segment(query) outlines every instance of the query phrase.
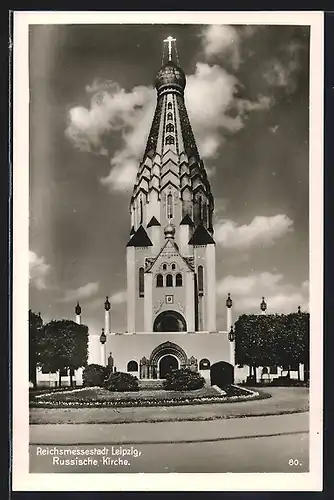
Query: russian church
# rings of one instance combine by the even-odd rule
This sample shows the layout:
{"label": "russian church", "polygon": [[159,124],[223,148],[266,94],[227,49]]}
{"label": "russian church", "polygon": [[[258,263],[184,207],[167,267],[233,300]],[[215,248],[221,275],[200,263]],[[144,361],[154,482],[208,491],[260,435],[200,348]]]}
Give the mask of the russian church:
{"label": "russian church", "polygon": [[143,158],[139,165],[130,203],[130,233],[126,248],[127,286],[127,331],[121,334],[109,331],[110,302],[106,301],[106,322],[105,326],[106,342],[102,349],[111,354],[117,371],[129,371],[141,378],[164,378],[170,369],[191,366],[209,376],[210,364],[223,360],[230,361],[230,343],[226,332],[218,332],[216,326],[216,292],[215,247],[213,224],[214,201],[204,164],[197,147],[186,107],[184,93],[186,85],[186,77],[179,65],[174,39],[170,37],[164,42],[168,45],[168,58],[158,72],[155,81],[157,96],[156,107]]}

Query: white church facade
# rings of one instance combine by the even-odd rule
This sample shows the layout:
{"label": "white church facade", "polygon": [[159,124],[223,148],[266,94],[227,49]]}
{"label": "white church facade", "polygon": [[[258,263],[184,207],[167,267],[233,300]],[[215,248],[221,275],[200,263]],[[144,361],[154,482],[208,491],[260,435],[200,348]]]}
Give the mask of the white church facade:
{"label": "white church facade", "polygon": [[[131,371],[140,378],[154,379],[163,378],[170,369],[192,366],[208,378],[210,374],[210,364],[222,360],[230,361],[230,343],[226,332],[218,332],[216,325],[216,289],[215,246],[213,226],[214,201],[203,162],[198,151],[186,108],[184,97],[186,81],[185,74],[179,66],[172,39],[166,39],[169,46],[168,59],[159,71],[156,78],[157,103],[143,158],[139,166],[130,203],[131,228],[126,250],[127,272],[127,332],[122,334],[110,331],[108,319],[105,326],[106,342],[102,349],[111,354],[117,371]],[[106,317],[110,314],[108,303]]]}

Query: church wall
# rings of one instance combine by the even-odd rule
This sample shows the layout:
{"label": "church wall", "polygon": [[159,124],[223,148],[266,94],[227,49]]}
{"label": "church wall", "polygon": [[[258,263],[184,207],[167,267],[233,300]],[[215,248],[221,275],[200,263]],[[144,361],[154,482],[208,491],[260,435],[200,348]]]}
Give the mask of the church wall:
{"label": "church wall", "polygon": [[[135,279],[134,277],[135,285],[135,315],[134,328],[128,331],[130,332],[141,331],[145,330],[145,326],[144,321],[145,321],[144,314],[144,310],[145,298],[139,296],[139,268],[145,266],[145,258],[151,256],[151,252],[150,247],[136,247],[135,250],[135,264],[134,269]],[[144,291],[144,297],[145,295],[145,289]]]}
{"label": "church wall", "polygon": [[[154,348],[167,341],[175,343],[184,350],[188,358],[194,356],[199,363],[201,359],[208,358],[211,364],[220,361],[225,361],[229,362],[229,341],[226,332],[212,333],[202,332],[204,333],[140,333],[133,335],[116,335],[108,339],[107,344],[107,352],[112,352],[117,371],[127,372],[127,365],[129,361],[134,360],[139,364],[141,360],[144,356],[149,359]],[[210,377],[210,370],[203,370],[203,373]]]}

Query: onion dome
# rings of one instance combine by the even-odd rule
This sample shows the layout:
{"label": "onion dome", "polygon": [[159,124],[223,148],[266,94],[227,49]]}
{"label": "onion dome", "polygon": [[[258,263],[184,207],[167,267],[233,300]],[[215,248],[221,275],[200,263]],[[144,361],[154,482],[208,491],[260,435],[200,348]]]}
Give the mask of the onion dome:
{"label": "onion dome", "polygon": [[164,232],[165,238],[174,238],[175,234],[175,228],[172,224],[168,224],[164,229]]}
{"label": "onion dome", "polygon": [[108,295],[106,298],[106,300],[104,306],[105,306],[105,310],[108,311],[110,310],[111,306],[111,305],[108,299]]}
{"label": "onion dome", "polygon": [[155,84],[158,93],[167,88],[174,88],[182,92],[184,91],[186,84],[186,79],[185,75],[183,71],[177,64],[170,60],[160,69],[156,77]]}
{"label": "onion dome", "polygon": [[77,304],[75,308],[75,311],[76,315],[80,315],[81,313],[81,308],[79,304],[79,302],[77,302]]}

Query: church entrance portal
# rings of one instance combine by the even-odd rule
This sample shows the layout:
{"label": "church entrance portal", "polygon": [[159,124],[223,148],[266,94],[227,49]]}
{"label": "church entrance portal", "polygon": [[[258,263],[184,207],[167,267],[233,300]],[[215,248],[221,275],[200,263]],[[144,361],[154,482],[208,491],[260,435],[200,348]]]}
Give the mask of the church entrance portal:
{"label": "church entrance portal", "polygon": [[178,369],[178,362],[176,358],[171,355],[167,355],[162,358],[161,359],[159,363],[159,378],[161,379],[165,379],[167,374],[171,372],[173,370]]}
{"label": "church entrance portal", "polygon": [[182,315],[175,311],[164,311],[158,315],[154,322],[153,329],[154,332],[175,332],[186,331],[187,327],[186,326],[186,322]]}

